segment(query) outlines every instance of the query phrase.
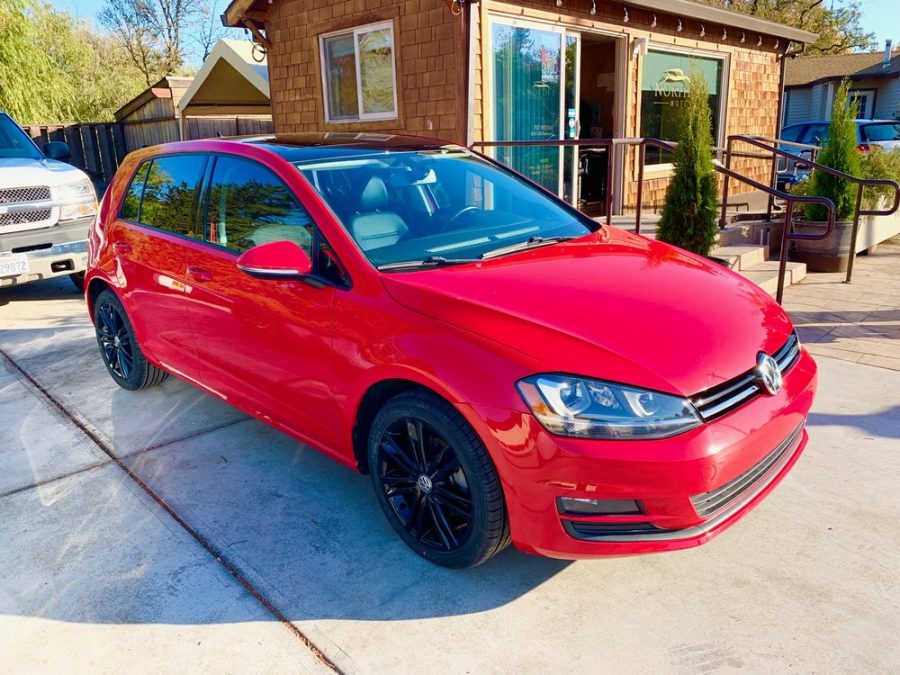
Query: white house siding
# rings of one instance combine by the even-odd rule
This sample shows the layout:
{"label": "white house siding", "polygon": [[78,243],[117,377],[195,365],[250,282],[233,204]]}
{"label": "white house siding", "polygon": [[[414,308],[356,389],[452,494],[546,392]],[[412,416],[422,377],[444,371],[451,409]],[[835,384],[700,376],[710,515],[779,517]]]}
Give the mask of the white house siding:
{"label": "white house siding", "polygon": [[894,119],[900,112],[900,79],[891,79],[882,83],[881,87],[878,89],[875,102],[875,118],[880,119]]}
{"label": "white house siding", "polygon": [[784,124],[785,126],[796,123],[805,121],[811,118],[811,89],[807,87],[802,88],[798,87],[787,90],[787,97]]}

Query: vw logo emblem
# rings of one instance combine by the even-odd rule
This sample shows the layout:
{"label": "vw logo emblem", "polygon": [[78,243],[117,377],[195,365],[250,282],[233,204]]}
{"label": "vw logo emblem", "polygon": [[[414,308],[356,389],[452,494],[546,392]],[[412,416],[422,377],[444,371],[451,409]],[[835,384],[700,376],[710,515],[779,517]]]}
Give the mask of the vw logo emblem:
{"label": "vw logo emblem", "polygon": [[422,474],[424,475],[420,475],[417,481],[417,485],[420,491],[426,494],[430,493],[433,487],[433,484],[429,476]]}
{"label": "vw logo emblem", "polygon": [[756,375],[757,382],[759,383],[764,391],[770,395],[774,395],[778,393],[782,387],[783,380],[781,371],[776,361],[769,355],[761,351],[757,356]]}

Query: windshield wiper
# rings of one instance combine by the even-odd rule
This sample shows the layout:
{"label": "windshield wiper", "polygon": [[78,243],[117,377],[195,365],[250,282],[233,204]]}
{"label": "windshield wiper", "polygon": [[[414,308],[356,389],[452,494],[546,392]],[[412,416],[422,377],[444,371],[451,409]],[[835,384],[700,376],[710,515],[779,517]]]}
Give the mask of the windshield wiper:
{"label": "windshield wiper", "polygon": [[486,259],[501,256],[506,254],[561,242],[575,238],[575,235],[565,235],[561,236],[546,237],[538,236],[533,236],[526,240],[515,244],[502,247],[488,251],[481,256],[482,259]]}
{"label": "windshield wiper", "polygon": [[380,265],[376,268],[380,271],[385,271],[411,269],[455,265],[476,262],[480,262],[479,258],[447,258],[440,256],[429,256],[424,259],[394,262]]}

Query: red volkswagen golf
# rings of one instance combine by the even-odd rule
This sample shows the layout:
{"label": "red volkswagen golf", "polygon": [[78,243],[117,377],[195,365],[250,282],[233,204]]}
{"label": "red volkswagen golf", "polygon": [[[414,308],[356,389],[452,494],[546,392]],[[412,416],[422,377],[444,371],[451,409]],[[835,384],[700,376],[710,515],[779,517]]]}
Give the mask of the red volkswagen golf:
{"label": "red volkswagen golf", "polygon": [[173,374],[370,476],[379,502],[398,535],[412,550],[441,565],[465,568],[485,561],[511,542],[524,551],[569,559],[679,549],[704,543],[750,511],[789,472],[808,440],[804,426],[816,386],[816,365],[799,343],[786,313],[756,286],[721,266],[663,244],[599,225],[511,171],[466,149],[436,141],[393,136],[331,135],[185,142],[130,154],[106,193],[91,238],[86,293],[102,357],[114,381],[125,389],[149,388]]}

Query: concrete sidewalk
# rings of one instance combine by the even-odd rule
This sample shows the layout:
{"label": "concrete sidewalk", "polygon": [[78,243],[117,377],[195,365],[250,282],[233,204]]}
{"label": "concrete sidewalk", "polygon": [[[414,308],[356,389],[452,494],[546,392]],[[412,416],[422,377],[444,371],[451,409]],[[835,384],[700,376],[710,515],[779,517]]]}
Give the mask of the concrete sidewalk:
{"label": "concrete sidewalk", "polygon": [[900,371],[900,236],[879,245],[874,253],[856,258],[851,285],[843,283],[845,274],[810,274],[799,284],[785,289],[784,304],[798,328],[802,340],[813,354]]}
{"label": "concrete sidewalk", "polygon": [[157,389],[130,393],[116,388],[103,368],[81,299],[68,291],[68,281],[27,286],[0,295],[0,358],[0,603],[0,669],[15,672],[328,672],[329,664],[343,672],[624,672],[770,671],[891,673],[900,670],[899,541],[892,515],[900,509],[900,372],[822,357],[820,394],[809,422],[811,444],[793,472],[755,512],[705,547],[680,553],[571,563],[530,557],[511,550],[473,571],[437,569],[401,545],[378,509],[369,481],[173,378]]}

